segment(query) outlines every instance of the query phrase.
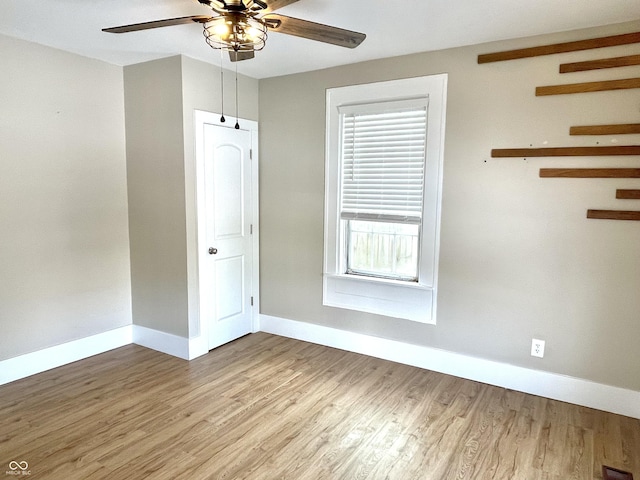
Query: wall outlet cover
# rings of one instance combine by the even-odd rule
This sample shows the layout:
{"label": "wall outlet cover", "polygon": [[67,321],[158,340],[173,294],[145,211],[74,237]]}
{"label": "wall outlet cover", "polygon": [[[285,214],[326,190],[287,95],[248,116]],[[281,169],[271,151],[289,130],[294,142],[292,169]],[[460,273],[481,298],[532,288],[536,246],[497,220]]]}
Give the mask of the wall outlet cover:
{"label": "wall outlet cover", "polygon": [[531,355],[536,357],[543,358],[544,356],[545,345],[545,341],[544,340],[534,339],[536,338],[532,339],[531,351]]}

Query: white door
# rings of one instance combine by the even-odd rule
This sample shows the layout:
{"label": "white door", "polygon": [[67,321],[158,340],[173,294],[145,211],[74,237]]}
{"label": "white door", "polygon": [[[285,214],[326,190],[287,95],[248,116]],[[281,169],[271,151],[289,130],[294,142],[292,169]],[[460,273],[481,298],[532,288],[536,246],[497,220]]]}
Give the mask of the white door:
{"label": "white door", "polygon": [[205,216],[206,220],[205,244],[199,246],[207,280],[201,287],[200,295],[206,296],[204,319],[208,323],[209,350],[252,332],[253,327],[252,314],[252,205],[251,130],[241,130],[209,124],[204,124],[204,133]]}

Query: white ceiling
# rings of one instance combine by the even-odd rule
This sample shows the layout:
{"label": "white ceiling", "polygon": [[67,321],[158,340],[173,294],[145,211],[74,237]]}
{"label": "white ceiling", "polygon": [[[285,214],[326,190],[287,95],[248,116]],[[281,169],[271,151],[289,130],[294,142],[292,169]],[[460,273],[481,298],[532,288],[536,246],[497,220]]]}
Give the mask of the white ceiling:
{"label": "white ceiling", "polygon": [[[264,78],[404,54],[575,29],[640,19],[640,0],[301,0],[281,9],[277,13],[366,33],[367,37],[361,46],[353,50],[277,33],[270,33],[265,50],[256,53],[256,58],[238,63],[239,72],[255,78]],[[216,65],[220,64],[220,54],[205,44],[200,24],[183,25],[123,34],[102,33],[101,28],[181,16],[209,14],[210,10],[193,0],[0,0],[0,33],[50,46],[119,65],[125,65],[178,54],[182,54]],[[225,57],[223,66],[233,68]]]}

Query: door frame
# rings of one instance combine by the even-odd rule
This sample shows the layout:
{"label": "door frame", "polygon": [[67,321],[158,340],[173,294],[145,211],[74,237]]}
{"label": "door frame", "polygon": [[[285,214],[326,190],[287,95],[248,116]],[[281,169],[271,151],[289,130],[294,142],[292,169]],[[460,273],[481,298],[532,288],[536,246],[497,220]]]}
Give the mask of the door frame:
{"label": "door frame", "polygon": [[[196,212],[198,283],[198,296],[199,344],[208,351],[209,324],[203,316],[208,307],[206,298],[201,294],[202,290],[201,286],[206,285],[205,268],[204,263],[208,256],[208,246],[206,236],[206,213],[204,138],[205,132],[204,125],[211,125],[222,128],[234,129],[233,124],[220,122],[221,114],[199,110],[195,110],[196,195]],[[251,203],[250,207],[252,215],[252,266],[251,273],[253,305],[251,311],[252,333],[258,332],[259,328],[260,298],[259,285],[259,176],[258,122],[245,119],[238,119],[240,130],[251,131]]]}

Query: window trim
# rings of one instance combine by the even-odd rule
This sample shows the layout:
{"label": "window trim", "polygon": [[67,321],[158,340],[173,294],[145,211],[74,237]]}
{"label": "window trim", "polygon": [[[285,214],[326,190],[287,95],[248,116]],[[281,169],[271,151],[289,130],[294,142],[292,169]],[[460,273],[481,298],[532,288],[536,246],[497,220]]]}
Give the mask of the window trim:
{"label": "window trim", "polygon": [[[361,311],[432,324],[436,323],[436,302],[440,228],[440,220],[446,112],[447,73],[427,76],[327,89],[326,98],[325,202],[324,231],[323,305]],[[420,242],[420,261],[418,282],[412,282],[347,274],[340,253],[346,243],[340,224],[339,200],[341,179],[340,150],[340,109],[350,105],[408,100],[428,96],[427,138],[422,228]]]}

